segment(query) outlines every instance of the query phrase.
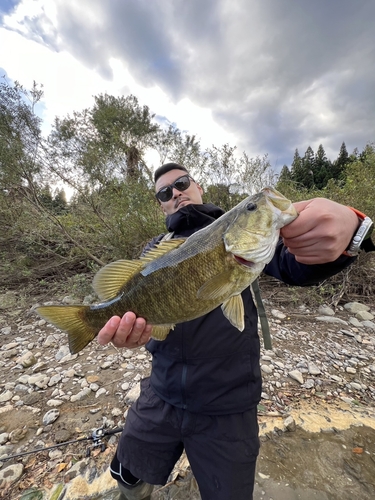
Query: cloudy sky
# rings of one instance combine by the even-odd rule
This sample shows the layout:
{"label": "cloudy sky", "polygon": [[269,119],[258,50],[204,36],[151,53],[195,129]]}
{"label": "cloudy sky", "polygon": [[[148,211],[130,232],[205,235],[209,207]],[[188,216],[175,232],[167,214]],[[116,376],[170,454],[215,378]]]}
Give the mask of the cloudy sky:
{"label": "cloudy sky", "polygon": [[309,145],[315,150],[322,143],[329,158],[335,159],[344,140],[350,153],[356,147],[361,150],[367,143],[375,140],[375,0],[57,0],[0,0],[0,73],[30,88],[33,80],[44,85],[45,96],[40,110],[47,133],[54,118],[93,105],[93,96],[105,91],[114,95],[133,94],[162,120],[175,123],[180,129],[197,135],[204,146],[230,144],[252,156],[268,154],[273,168],[280,169],[284,163],[290,165],[296,147],[302,156]]}

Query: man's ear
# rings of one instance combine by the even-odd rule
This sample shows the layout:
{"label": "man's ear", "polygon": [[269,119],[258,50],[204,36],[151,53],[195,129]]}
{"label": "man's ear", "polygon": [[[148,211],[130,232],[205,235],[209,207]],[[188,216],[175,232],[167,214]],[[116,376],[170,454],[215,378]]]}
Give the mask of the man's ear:
{"label": "man's ear", "polygon": [[195,184],[197,185],[199,192],[200,190],[200,194],[203,195],[204,192],[202,187],[197,183]]}

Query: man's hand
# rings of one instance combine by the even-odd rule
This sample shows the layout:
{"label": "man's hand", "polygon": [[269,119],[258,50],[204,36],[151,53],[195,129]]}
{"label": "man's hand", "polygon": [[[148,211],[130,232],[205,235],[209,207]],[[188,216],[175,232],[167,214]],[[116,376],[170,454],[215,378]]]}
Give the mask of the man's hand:
{"label": "man's hand", "polygon": [[345,251],[358,227],[359,222],[357,216],[352,210],[345,206],[330,200],[322,198],[316,198],[311,200],[294,203],[299,215],[292,223],[282,228],[281,233],[285,245],[292,254],[294,254],[297,261],[306,264],[320,264],[334,261]]}
{"label": "man's hand", "polygon": [[99,344],[104,345],[112,342],[114,346],[120,348],[124,347],[129,348],[134,348],[145,344],[149,340],[152,329],[152,325],[146,324],[146,320],[143,318],[136,318],[136,315],[132,312],[126,312],[122,318],[118,316],[113,316],[100,331],[97,338]]}

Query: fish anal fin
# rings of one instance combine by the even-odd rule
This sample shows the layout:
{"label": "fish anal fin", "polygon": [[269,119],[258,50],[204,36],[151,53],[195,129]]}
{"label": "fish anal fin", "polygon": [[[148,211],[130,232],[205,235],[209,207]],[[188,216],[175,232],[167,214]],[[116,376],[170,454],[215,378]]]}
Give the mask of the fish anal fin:
{"label": "fish anal fin", "polygon": [[225,316],[230,322],[234,326],[240,331],[244,331],[244,309],[243,300],[241,294],[239,294],[231,297],[223,303],[221,307],[223,312]]}
{"label": "fish anal fin", "polygon": [[171,329],[172,330],[173,330],[175,325],[171,324],[172,325],[153,325],[152,329],[151,336],[153,339],[162,341],[163,340],[167,337]]}
{"label": "fish anal fin", "polygon": [[168,253],[172,250],[177,248],[186,241],[186,238],[175,238],[177,239],[164,240],[160,241],[156,246],[151,249],[144,255],[139,259],[143,262],[147,264],[147,263],[155,260]]}
{"label": "fish anal fin", "polygon": [[229,296],[232,292],[233,288],[233,284],[231,280],[232,274],[230,270],[221,273],[217,275],[209,280],[198,290],[197,295],[198,298],[204,300],[214,300],[219,299],[224,296],[224,297]]}
{"label": "fish anal fin", "polygon": [[92,286],[101,300],[108,300],[117,296],[122,288],[131,278],[142,270],[145,264],[145,263],[140,260],[120,260],[111,263],[100,269],[94,278]]}

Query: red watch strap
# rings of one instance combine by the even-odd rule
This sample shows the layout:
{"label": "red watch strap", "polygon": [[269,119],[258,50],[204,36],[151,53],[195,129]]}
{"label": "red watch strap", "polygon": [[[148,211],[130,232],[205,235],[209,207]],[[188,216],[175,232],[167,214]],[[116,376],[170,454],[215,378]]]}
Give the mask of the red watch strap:
{"label": "red watch strap", "polygon": [[362,220],[364,220],[366,217],[366,215],[353,207],[349,206],[347,207],[352,210],[358,217],[359,218]]}

